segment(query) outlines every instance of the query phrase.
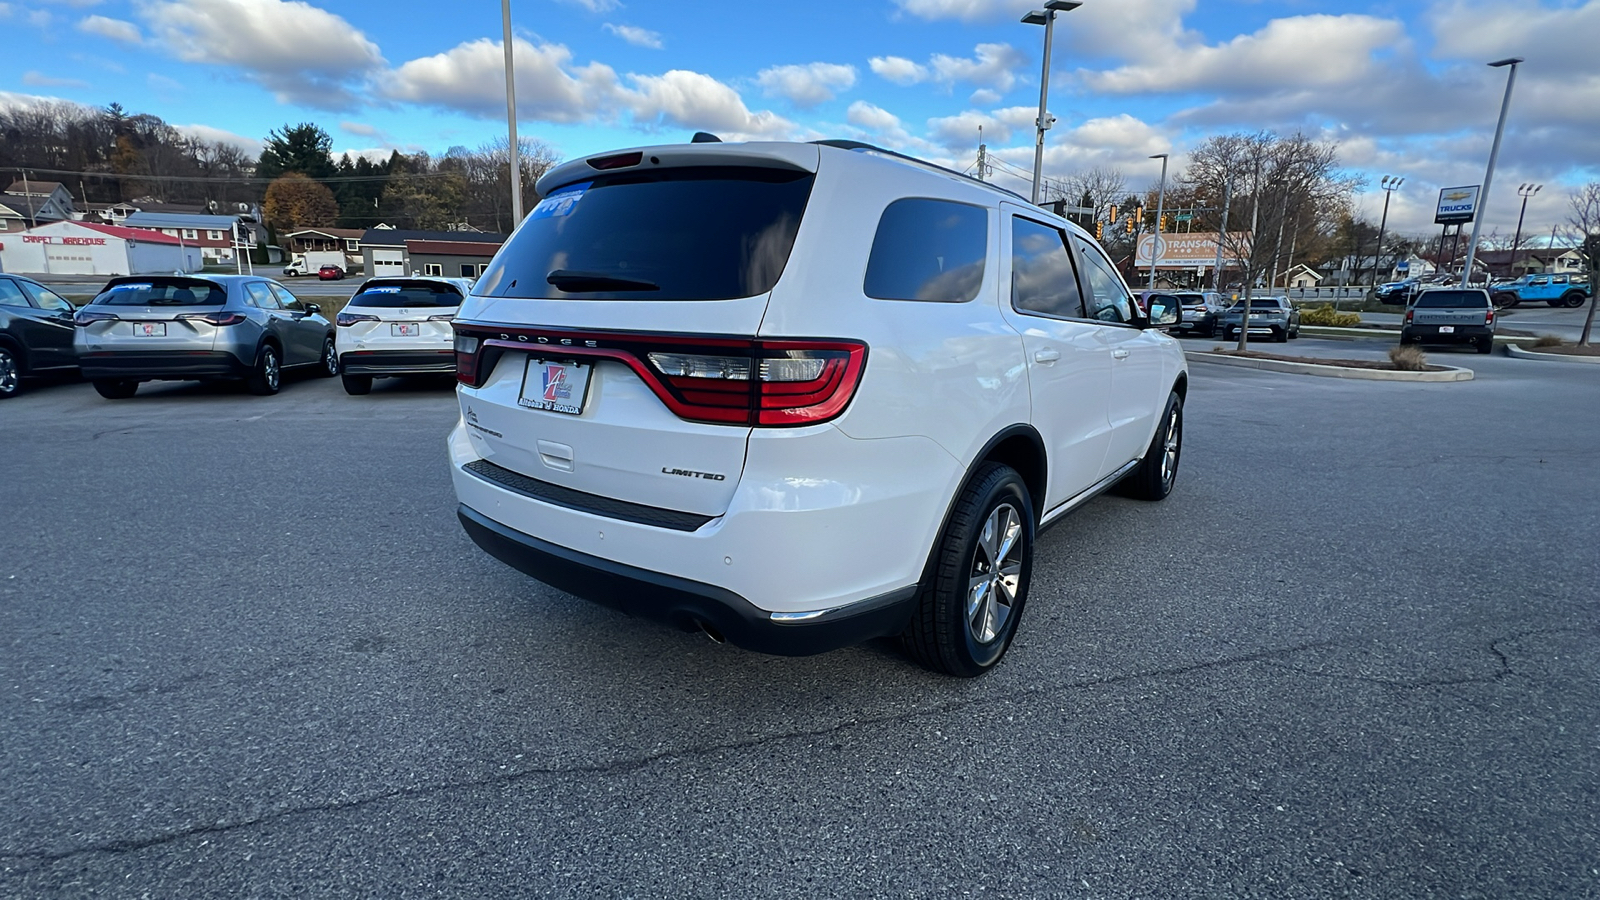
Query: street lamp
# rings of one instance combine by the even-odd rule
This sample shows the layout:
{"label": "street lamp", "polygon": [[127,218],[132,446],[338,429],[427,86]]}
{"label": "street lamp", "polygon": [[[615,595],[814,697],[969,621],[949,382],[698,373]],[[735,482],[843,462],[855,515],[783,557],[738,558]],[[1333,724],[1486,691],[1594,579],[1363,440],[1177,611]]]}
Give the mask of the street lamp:
{"label": "street lamp", "polygon": [[1164,213],[1164,189],[1168,163],[1168,154],[1162,154],[1150,155],[1151,159],[1162,159],[1162,171],[1158,193],[1158,206],[1155,231],[1151,251],[1151,265],[1148,285],[1148,289],[1153,291],[1155,278],[1157,260],[1160,254],[1161,242],[1161,225]]}
{"label": "street lamp", "polygon": [[1023,16],[1021,22],[1025,24],[1043,25],[1045,29],[1044,46],[1038,116],[1036,120],[1036,148],[1033,175],[1031,202],[1038,204],[1040,200],[1040,187],[1045,133],[1054,123],[1054,118],[1048,116],[1046,110],[1054,19],[1057,12],[1070,11],[1082,5],[1081,0],[1047,0],[1043,10],[1034,10]]}
{"label": "street lamp", "polygon": [[509,170],[513,219],[513,231],[522,219],[522,203],[520,177],[519,143],[517,133],[517,125],[514,80],[513,43],[510,10],[510,0],[502,0],[503,39],[509,142]]}
{"label": "street lamp", "polygon": [[1525,183],[1519,187],[1518,194],[1522,199],[1521,208],[1514,238],[1509,269],[1510,275],[1514,280],[1517,276],[1515,265],[1520,244],[1520,235],[1529,198],[1535,194],[1542,188],[1542,184]]}
{"label": "street lamp", "polygon": [[1479,199],[1462,275],[1460,286],[1465,287],[1469,284],[1477,245],[1491,186],[1493,174],[1499,151],[1514,85],[1517,67],[1525,59],[1513,57],[1489,63],[1490,68],[1509,67],[1508,78],[1493,142]]}
{"label": "street lamp", "polygon": [[1385,198],[1374,262],[1374,285],[1378,284],[1378,267],[1383,253],[1382,244],[1386,227],[1386,218],[1392,192],[1400,187],[1404,180],[1404,177],[1388,176],[1383,176],[1380,185],[1385,194]]}

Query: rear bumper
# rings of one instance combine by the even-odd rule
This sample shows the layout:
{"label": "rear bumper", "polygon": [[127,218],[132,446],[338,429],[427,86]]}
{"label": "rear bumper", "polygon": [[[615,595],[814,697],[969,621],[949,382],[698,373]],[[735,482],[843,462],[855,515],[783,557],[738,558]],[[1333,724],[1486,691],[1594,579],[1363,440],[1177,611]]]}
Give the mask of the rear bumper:
{"label": "rear bumper", "polygon": [[386,375],[435,373],[452,375],[456,370],[454,350],[397,350],[393,351],[350,351],[340,354],[341,371],[354,375]]}
{"label": "rear bumper", "polygon": [[1438,325],[1412,325],[1401,328],[1402,341],[1410,340],[1425,343],[1476,343],[1486,337],[1493,338],[1494,328],[1482,325],[1456,325],[1453,332],[1440,333]]}
{"label": "rear bumper", "polygon": [[804,614],[806,618],[776,618],[731,590],[588,555],[516,531],[462,504],[457,514],[465,530],[478,546],[499,560],[555,588],[632,615],[667,622],[686,629],[702,627],[745,649],[777,655],[800,656],[830,651],[903,630],[915,606],[917,586],[910,586],[836,609]]}
{"label": "rear bumper", "polygon": [[251,365],[231,353],[223,351],[103,351],[83,353],[79,358],[79,366],[84,377],[90,379],[119,378],[133,378],[151,380],[183,380],[214,377],[241,378],[249,376]]}
{"label": "rear bumper", "polygon": [[1217,317],[1215,313],[1195,313],[1185,310],[1183,314],[1183,320],[1175,326],[1174,330],[1187,332],[1192,331],[1211,332],[1216,327]]}

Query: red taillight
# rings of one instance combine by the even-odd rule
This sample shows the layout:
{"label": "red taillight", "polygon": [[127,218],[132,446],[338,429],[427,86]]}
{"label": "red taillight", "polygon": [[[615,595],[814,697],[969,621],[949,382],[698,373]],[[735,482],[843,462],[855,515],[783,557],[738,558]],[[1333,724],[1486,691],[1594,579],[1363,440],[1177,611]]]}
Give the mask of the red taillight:
{"label": "red taillight", "polygon": [[474,388],[484,384],[498,357],[507,350],[578,359],[601,358],[618,361],[633,370],[674,414],[687,420],[719,424],[767,426],[798,426],[826,421],[842,413],[851,400],[864,368],[867,347],[860,342],[831,340],[764,340],[685,337],[623,333],[579,333],[485,328],[456,324],[456,353],[458,381]]}
{"label": "red taillight", "polygon": [[201,321],[216,326],[228,326],[242,323],[247,319],[243,314],[226,312],[210,312],[206,313],[190,313],[180,314],[175,318],[180,321]]}
{"label": "red taillight", "polygon": [[1491,308],[1486,311],[1485,325],[1493,325],[1495,318],[1494,310]]}
{"label": "red taillight", "polygon": [[74,324],[80,326],[86,326],[96,322],[120,320],[118,316],[114,313],[85,309],[81,309],[74,314]]}
{"label": "red taillight", "polygon": [[338,327],[348,327],[356,324],[359,322],[378,322],[381,320],[375,315],[341,312],[336,315],[335,322]]}
{"label": "red taillight", "polygon": [[1404,324],[1412,324],[1414,311],[1409,308],[1406,312],[1404,319]]}

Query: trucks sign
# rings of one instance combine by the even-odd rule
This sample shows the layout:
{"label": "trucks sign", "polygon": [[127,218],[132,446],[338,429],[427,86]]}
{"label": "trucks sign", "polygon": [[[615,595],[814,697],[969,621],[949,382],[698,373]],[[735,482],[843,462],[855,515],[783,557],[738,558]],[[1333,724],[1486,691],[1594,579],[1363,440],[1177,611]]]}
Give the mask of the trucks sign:
{"label": "trucks sign", "polygon": [[1474,220],[1479,195],[1480,185],[1444,188],[1440,193],[1436,213],[1435,224],[1464,224]]}

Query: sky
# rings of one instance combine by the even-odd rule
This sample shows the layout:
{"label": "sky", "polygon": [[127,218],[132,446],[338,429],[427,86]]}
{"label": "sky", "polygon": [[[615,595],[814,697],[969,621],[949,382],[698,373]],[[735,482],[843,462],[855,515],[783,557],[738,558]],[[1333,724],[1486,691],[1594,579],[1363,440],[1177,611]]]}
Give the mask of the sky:
{"label": "sky", "polygon": [[[1266,129],[1337,141],[1342,165],[1367,183],[1356,197],[1357,213],[1376,220],[1383,202],[1382,175],[1404,176],[1387,215],[1391,230],[1428,233],[1439,189],[1482,182],[1508,70],[1485,65],[1503,57],[1523,56],[1484,225],[1510,234],[1517,220],[1519,184],[1544,184],[1528,205],[1526,231],[1545,231],[1565,218],[1569,192],[1600,175],[1600,0],[1342,0],[1085,0],[1081,8],[1058,15],[1054,34],[1045,175],[1061,177],[1096,166],[1119,169],[1135,191],[1155,184],[1161,167],[1151,154],[1170,153],[1175,177],[1187,152],[1213,134]],[[512,0],[520,134],[547,143],[560,159],[631,146],[683,142],[698,129],[732,140],[847,138],[866,141],[965,170],[975,161],[980,134],[1001,165],[993,178],[1025,193],[1027,183],[1007,172],[1031,171],[1045,29],[1020,22],[1031,0],[812,0],[803,4],[615,0]],[[506,133],[501,7],[491,0],[0,0],[0,25],[10,57],[0,69],[0,105],[58,99],[156,114],[185,132],[258,150],[269,129],[313,121],[332,134],[336,154],[473,148]]]}

